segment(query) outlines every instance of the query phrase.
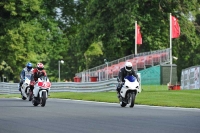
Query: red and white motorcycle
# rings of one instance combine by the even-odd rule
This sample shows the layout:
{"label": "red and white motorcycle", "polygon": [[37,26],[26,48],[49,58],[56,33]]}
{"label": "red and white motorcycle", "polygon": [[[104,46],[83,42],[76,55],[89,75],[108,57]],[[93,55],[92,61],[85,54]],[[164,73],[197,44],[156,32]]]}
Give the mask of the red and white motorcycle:
{"label": "red and white motorcycle", "polygon": [[30,90],[31,92],[30,87],[30,75],[26,75],[25,78],[25,79],[21,87],[21,96],[23,100],[26,100],[28,98],[30,102],[32,99],[32,97],[30,95]]}
{"label": "red and white motorcycle", "polygon": [[32,103],[34,106],[38,106],[40,104],[43,108],[46,104],[46,101],[48,97],[48,93],[50,92],[51,83],[47,77],[48,76],[43,76],[39,78],[38,79],[38,80],[34,86],[33,92],[33,96]]}

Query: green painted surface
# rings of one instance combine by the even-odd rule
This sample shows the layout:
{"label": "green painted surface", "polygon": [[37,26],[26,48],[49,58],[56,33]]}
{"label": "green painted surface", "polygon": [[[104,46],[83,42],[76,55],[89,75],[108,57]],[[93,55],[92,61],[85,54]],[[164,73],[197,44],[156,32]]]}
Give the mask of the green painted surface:
{"label": "green painted surface", "polygon": [[137,72],[141,74],[141,84],[144,85],[160,85],[160,78],[161,80],[160,74],[161,76],[160,71],[160,66],[155,66],[142,70],[141,70]]}

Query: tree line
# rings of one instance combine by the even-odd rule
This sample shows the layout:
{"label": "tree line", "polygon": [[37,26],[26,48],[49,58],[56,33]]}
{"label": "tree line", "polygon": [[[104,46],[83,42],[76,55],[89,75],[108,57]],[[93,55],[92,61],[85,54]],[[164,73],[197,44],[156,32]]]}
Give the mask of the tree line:
{"label": "tree line", "polygon": [[1,81],[4,76],[7,80],[17,82],[19,79],[20,72],[27,62],[32,62],[35,67],[37,62],[43,62],[46,70],[51,81],[58,81],[58,62],[63,59],[64,63],[60,65],[61,75],[61,80],[73,80],[74,74],[102,64],[104,59],[111,61],[134,53],[135,49],[134,43],[135,31],[134,24],[136,20],[140,26],[143,40],[143,44],[138,46],[138,53],[162,49],[169,48],[169,15],[170,13],[177,18],[181,29],[181,36],[173,40],[172,47],[173,55],[179,58],[173,61],[177,65],[179,81],[181,70],[188,67],[200,64],[199,58],[200,56],[200,1],[198,0],[147,0],[86,0],[8,0],[0,2],[0,59],[0,71]]}

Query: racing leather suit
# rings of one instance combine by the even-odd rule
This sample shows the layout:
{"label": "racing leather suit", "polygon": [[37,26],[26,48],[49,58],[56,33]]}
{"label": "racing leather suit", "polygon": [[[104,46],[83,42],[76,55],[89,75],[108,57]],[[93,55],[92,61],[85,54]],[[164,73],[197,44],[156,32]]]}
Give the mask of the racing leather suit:
{"label": "racing leather suit", "polygon": [[31,77],[33,70],[32,68],[29,72],[27,69],[27,67],[26,67],[24,68],[23,69],[20,74],[20,78],[19,87],[19,91],[21,91],[21,87],[23,83],[26,76],[30,76]]}
{"label": "racing leather suit", "polygon": [[129,72],[125,70],[125,67],[121,68],[118,74],[117,82],[118,81],[117,89],[116,89],[118,93],[119,93],[122,87],[122,83],[126,81],[123,79],[127,76],[129,76],[134,75],[132,76],[136,77],[136,78],[139,83],[139,78],[137,74],[134,70],[133,68],[130,72]]}
{"label": "racing leather suit", "polygon": [[31,91],[33,91],[36,80],[37,82],[39,77],[40,78],[42,76],[47,76],[46,71],[44,70],[38,71],[38,70],[36,67],[35,70],[34,68],[31,76],[31,80],[30,87]]}

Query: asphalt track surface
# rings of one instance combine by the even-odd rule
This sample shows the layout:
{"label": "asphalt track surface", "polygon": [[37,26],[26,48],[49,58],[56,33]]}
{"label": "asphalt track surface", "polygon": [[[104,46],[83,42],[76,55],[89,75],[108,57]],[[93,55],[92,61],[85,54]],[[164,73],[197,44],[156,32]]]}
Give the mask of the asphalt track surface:
{"label": "asphalt track surface", "polygon": [[67,133],[133,133],[200,133],[200,109],[172,108],[174,107],[157,107],[153,106],[137,105],[133,108],[126,107],[124,108],[120,107],[119,104],[100,103],[96,102],[82,101],[65,100],[53,99],[48,99],[45,107],[38,106],[34,107],[31,102],[13,98],[11,99],[0,99],[0,133]]}

